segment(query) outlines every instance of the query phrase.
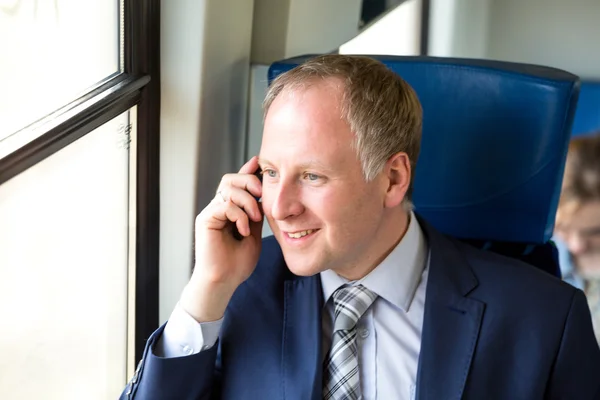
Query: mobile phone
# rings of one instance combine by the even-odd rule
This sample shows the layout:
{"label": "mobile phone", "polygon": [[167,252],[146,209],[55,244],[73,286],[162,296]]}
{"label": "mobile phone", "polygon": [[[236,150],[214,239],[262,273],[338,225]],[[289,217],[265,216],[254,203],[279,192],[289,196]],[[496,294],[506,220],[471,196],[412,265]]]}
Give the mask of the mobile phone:
{"label": "mobile phone", "polygon": [[[240,241],[244,238],[239,232],[235,223],[233,223],[232,226],[232,233],[235,239]],[[259,167],[256,172],[254,174],[259,180],[262,185],[262,171]],[[258,203],[260,200],[260,198],[256,197],[254,197]]]}

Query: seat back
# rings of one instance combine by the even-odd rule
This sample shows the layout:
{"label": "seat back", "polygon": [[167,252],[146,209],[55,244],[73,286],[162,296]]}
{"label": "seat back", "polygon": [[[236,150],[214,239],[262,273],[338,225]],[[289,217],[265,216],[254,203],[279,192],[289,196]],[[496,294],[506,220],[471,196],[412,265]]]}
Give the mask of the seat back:
{"label": "seat back", "polygon": [[596,131],[600,131],[600,82],[595,82],[587,81],[581,83],[581,89],[573,126],[573,136],[591,133]]}
{"label": "seat back", "polygon": [[[417,212],[441,232],[490,250],[526,260],[554,274],[558,271],[555,253],[550,243],[560,191],[565,159],[579,92],[578,76],[553,68],[496,61],[410,56],[373,56],[395,71],[414,88],[423,106],[423,131],[421,152],[417,162],[413,198]],[[274,63],[269,70],[269,80],[301,63],[312,56],[302,56]]]}

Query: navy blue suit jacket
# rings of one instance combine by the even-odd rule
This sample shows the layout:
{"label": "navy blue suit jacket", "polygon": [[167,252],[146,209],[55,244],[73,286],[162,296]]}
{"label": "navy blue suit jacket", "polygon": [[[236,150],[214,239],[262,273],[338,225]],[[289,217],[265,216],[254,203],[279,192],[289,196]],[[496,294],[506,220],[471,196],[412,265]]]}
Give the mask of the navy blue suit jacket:
{"label": "navy blue suit jacket", "polygon": [[[589,309],[581,291],[529,265],[488,252],[481,251],[441,234],[420,219],[431,250],[420,359],[417,380],[416,399],[566,399],[591,400],[600,398],[600,351],[593,334]],[[186,357],[166,359],[153,356],[152,349],[164,327],[160,328],[150,337],[138,372],[124,391],[123,398],[148,399],[321,399],[321,316],[323,301],[319,276],[296,277],[287,269],[278,243],[272,237],[264,240],[261,257],[253,275],[238,288],[226,312],[219,340],[212,349]]]}

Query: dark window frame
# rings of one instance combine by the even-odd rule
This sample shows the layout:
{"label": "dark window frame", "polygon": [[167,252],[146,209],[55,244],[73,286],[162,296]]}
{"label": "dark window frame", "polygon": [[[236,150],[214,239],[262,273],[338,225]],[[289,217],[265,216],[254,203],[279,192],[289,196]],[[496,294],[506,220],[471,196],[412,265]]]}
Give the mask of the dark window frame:
{"label": "dark window frame", "polygon": [[[136,190],[136,237],[135,254],[136,266],[135,281],[135,364],[141,359],[147,338],[158,327],[159,251],[159,208],[160,82],[160,0],[124,0],[124,71],[109,78],[97,88],[37,122],[35,138],[0,159],[0,185],[38,163],[131,108],[137,105]],[[14,135],[31,135],[32,126],[20,130]]]}
{"label": "dark window frame", "polygon": [[427,56],[429,52],[429,32],[430,28],[431,12],[431,0],[421,0],[421,9],[420,44],[420,55]]}

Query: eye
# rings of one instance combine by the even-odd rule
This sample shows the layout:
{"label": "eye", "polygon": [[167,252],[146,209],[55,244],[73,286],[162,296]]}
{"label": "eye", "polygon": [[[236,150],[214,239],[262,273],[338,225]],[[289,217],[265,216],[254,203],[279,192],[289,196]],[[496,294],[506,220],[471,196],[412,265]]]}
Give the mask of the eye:
{"label": "eye", "polygon": [[581,233],[582,235],[583,236],[589,238],[596,238],[600,236],[600,227],[591,227],[593,228],[582,229]]}
{"label": "eye", "polygon": [[309,181],[317,181],[320,177],[317,175],[313,173],[306,173],[305,176]]}
{"label": "eye", "polygon": [[276,178],[277,176],[277,172],[271,169],[266,169],[265,171],[264,169],[262,173],[270,178]]}

